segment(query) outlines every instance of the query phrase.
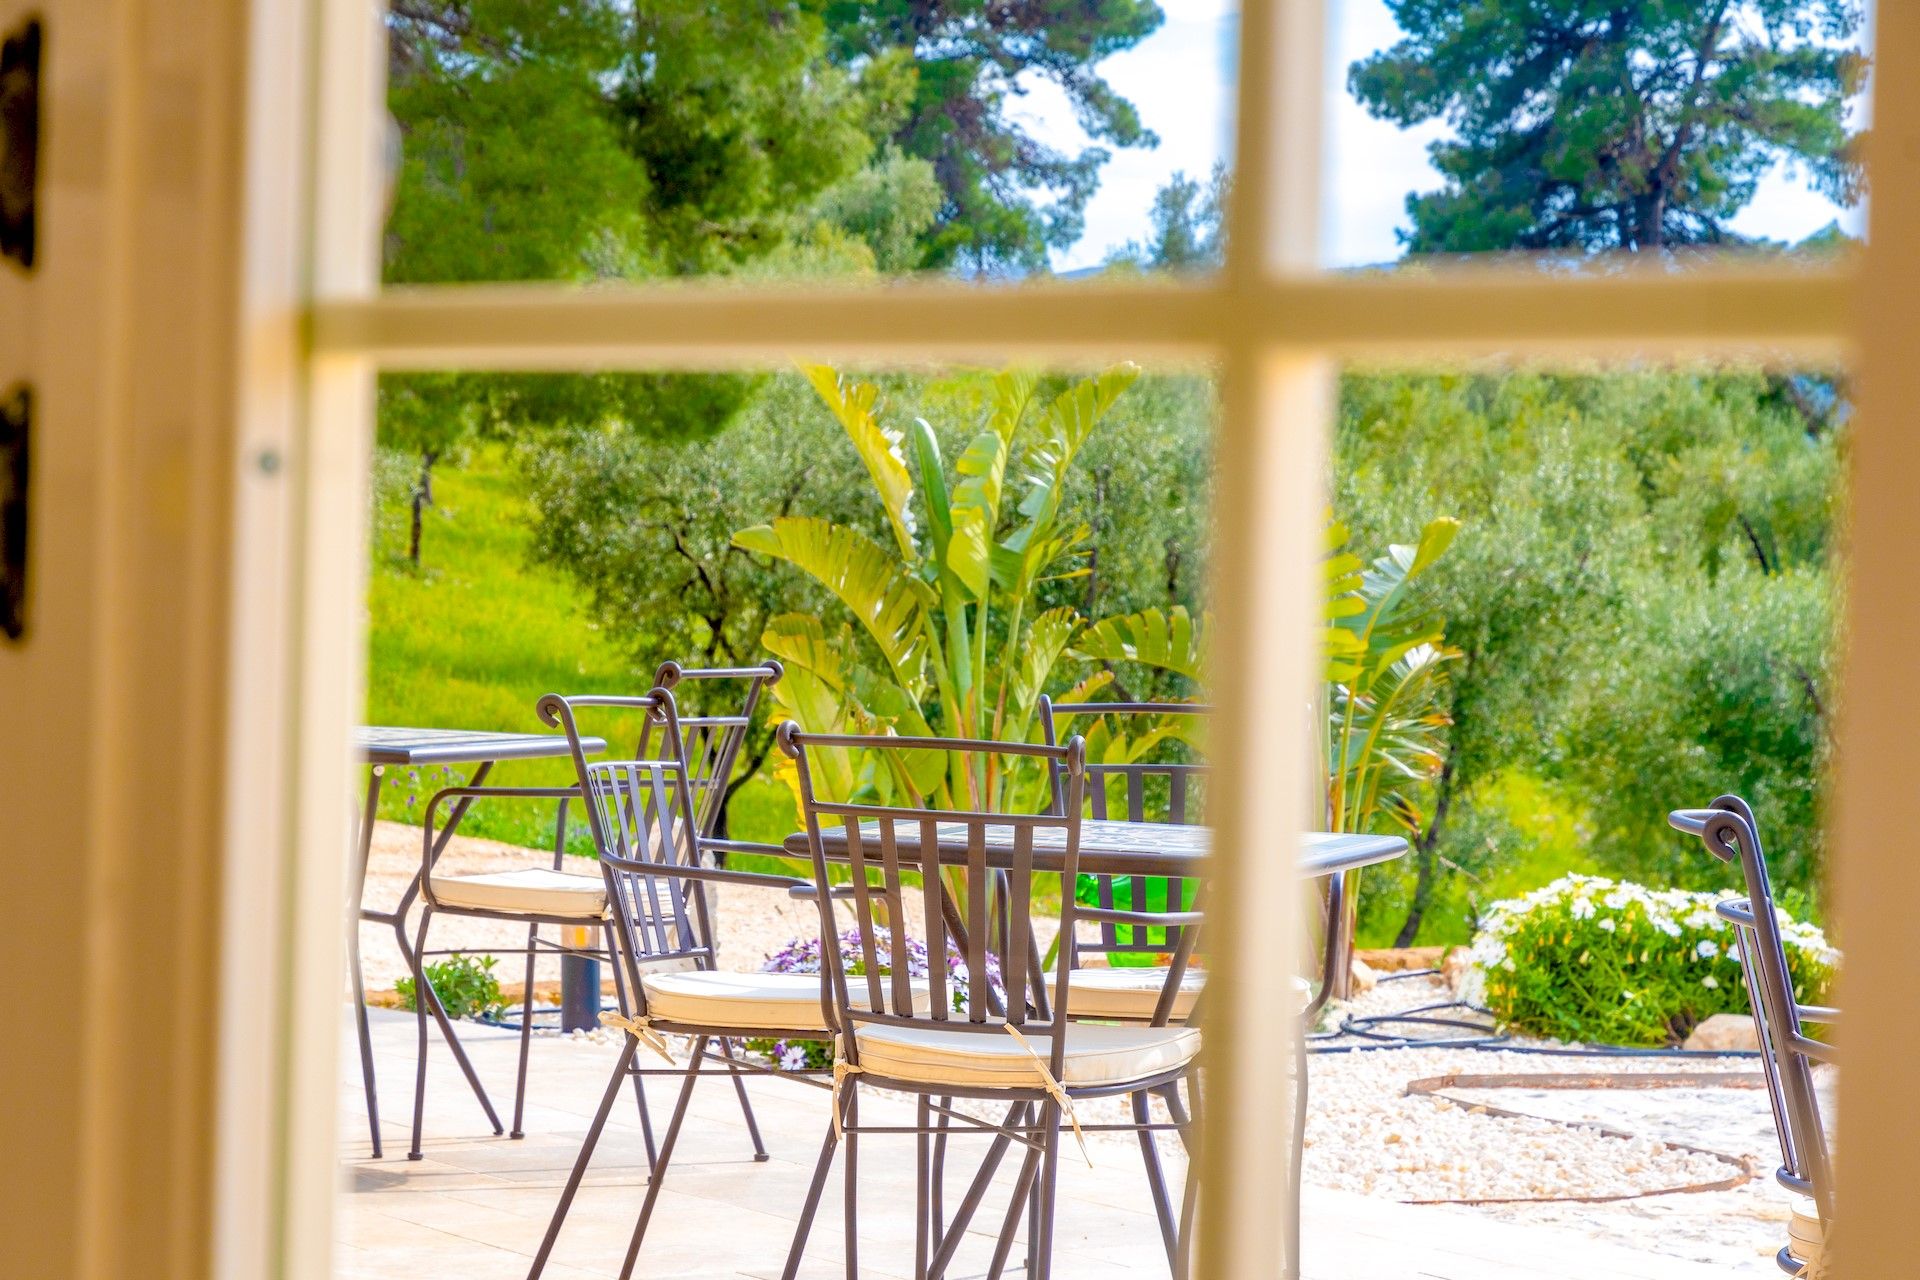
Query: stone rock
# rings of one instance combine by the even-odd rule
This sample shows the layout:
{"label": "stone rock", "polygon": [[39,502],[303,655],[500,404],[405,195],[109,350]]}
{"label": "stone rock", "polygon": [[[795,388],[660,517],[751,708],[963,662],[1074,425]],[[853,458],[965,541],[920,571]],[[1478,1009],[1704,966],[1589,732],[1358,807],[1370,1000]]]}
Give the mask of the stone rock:
{"label": "stone rock", "polygon": [[1439,966],[1444,948],[1436,946],[1425,947],[1357,949],[1354,954],[1377,972],[1394,972],[1415,969],[1435,968]]}
{"label": "stone rock", "polygon": [[1713,1051],[1736,1050],[1757,1050],[1759,1046],[1756,1029],[1751,1016],[1746,1014],[1719,1013],[1712,1015],[1696,1026],[1682,1046],[1688,1050]]}
{"label": "stone rock", "polygon": [[1355,958],[1351,961],[1352,993],[1356,996],[1371,991],[1378,983],[1378,973],[1364,961]]}

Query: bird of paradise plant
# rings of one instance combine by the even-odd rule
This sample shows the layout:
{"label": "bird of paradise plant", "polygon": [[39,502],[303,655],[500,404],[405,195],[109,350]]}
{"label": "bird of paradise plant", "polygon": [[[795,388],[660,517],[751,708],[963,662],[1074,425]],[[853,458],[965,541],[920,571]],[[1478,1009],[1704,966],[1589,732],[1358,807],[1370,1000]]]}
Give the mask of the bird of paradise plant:
{"label": "bird of paradise plant", "polygon": [[[1065,659],[1093,668],[1061,700],[1086,702],[1112,681],[1112,664],[1136,664],[1204,681],[1208,622],[1178,607],[1088,621],[1068,606],[1032,614],[1036,589],[1044,582],[1083,575],[1088,528],[1062,518],[1064,486],[1082,447],[1138,375],[1137,366],[1122,363],[1074,383],[1048,400],[1033,373],[1015,368],[995,375],[986,390],[984,423],[949,466],[930,423],[889,424],[878,387],[818,364],[800,367],[821,401],[846,431],[886,516],[890,544],[822,518],[794,514],[735,532],[736,546],[785,561],[819,582],[852,616],[836,625],[796,612],[771,618],[761,641],[787,668],[774,692],[779,714],[817,732],[896,732],[904,736],[1033,740],[1038,700]],[[1445,550],[1459,524],[1446,518],[1429,524],[1415,547],[1395,547],[1368,567],[1346,550],[1347,532],[1336,523],[1329,529],[1326,736],[1330,820],[1336,830],[1364,830],[1380,813],[1418,823],[1413,803],[1387,781],[1425,776],[1444,750],[1444,667],[1456,655],[1444,646],[1442,621],[1421,606],[1408,585]],[[1043,800],[1046,778],[986,758],[968,767],[948,752],[823,750],[811,758],[817,793],[844,800],[864,796],[940,809],[1034,806]],[[1188,726],[1173,718],[1140,726],[1087,721],[1090,760],[1120,764],[1141,759]],[[861,628],[880,664],[865,660],[853,626]]]}
{"label": "bird of paradise plant", "polygon": [[1338,521],[1329,523],[1325,745],[1328,821],[1335,832],[1369,831],[1381,817],[1415,835],[1424,822],[1418,799],[1398,784],[1432,780],[1445,763],[1449,719],[1444,707],[1449,665],[1461,655],[1444,642],[1445,621],[1414,589],[1413,583],[1443,555],[1460,529],[1459,520],[1444,516],[1427,524],[1415,545],[1394,545],[1368,565],[1347,550],[1348,532]]}
{"label": "bird of paradise plant", "polygon": [[[877,669],[863,662],[849,623],[834,628],[813,616],[787,613],[769,621],[762,642],[788,669],[775,691],[781,713],[816,731],[876,731],[889,726],[902,735],[1031,740],[1038,701],[1064,657],[1093,660],[1118,652],[1140,628],[1161,628],[1142,661],[1197,673],[1197,635],[1183,608],[1156,624],[1115,617],[1085,629],[1078,611],[1061,606],[1033,614],[1035,591],[1044,582],[1083,575],[1088,528],[1062,517],[1064,485],[1084,444],[1140,372],[1123,363],[1076,382],[1049,400],[1032,372],[1013,368],[993,376],[985,394],[985,421],[949,466],[930,423],[888,424],[878,387],[816,364],[801,370],[855,447],[886,516],[891,546],[849,527],[809,516],[785,516],[735,533],[736,545],[788,562],[815,579],[846,607],[881,659]],[[943,752],[828,753],[815,759],[816,785],[824,794],[902,796],[937,809],[1007,805],[1010,786],[1039,788],[1045,780],[983,759],[971,770]],[[1088,676],[1068,695],[1079,701],[1112,680],[1103,670]]]}

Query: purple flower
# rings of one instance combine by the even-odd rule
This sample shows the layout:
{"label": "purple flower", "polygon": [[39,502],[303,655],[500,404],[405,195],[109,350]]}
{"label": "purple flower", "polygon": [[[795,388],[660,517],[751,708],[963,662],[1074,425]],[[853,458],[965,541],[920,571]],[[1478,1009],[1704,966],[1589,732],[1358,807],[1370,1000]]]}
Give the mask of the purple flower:
{"label": "purple flower", "polygon": [[[763,961],[762,971],[782,973],[821,973],[822,949],[819,938],[795,938]],[[949,942],[946,959],[947,978],[955,1010],[965,1009],[972,976],[966,958]],[[844,931],[837,939],[844,971],[848,976],[864,975],[866,970],[859,929]],[[909,977],[926,977],[929,971],[926,947],[921,940],[910,937],[906,941],[907,971]],[[876,928],[874,938],[876,962],[881,976],[892,973],[893,942],[890,931]],[[986,978],[996,992],[1005,993],[999,961],[991,951],[985,957]]]}

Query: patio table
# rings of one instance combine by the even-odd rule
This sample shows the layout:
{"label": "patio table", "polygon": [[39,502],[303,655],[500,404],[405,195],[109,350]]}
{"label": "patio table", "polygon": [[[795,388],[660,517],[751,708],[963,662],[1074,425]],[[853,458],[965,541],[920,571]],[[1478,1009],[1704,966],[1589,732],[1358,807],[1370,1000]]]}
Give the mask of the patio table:
{"label": "patio table", "polygon": [[[371,1038],[360,957],[358,925],[361,921],[389,925],[410,968],[415,960],[405,932],[405,916],[422,888],[417,872],[393,910],[370,909],[363,900],[380,787],[386,767],[477,765],[466,785],[477,787],[501,761],[561,758],[571,753],[564,735],[364,726],[355,731],[354,753],[371,767],[348,897],[348,954],[356,1004],[357,1029],[373,1154],[378,1159],[382,1154]],[[498,1116],[438,1001],[428,1001],[436,1022],[497,1133],[501,1128]],[[462,797],[449,814],[434,846],[436,856],[455,834],[474,797]],[[607,749],[603,739],[584,738],[581,745],[594,755]]]}
{"label": "patio table", "polygon": [[[1197,877],[1203,875],[1212,844],[1212,828],[1185,824],[1087,819],[1080,824],[1078,871],[1102,876]],[[1380,835],[1309,832],[1301,835],[1297,866],[1300,877],[1311,879],[1397,859],[1408,851],[1404,838]],[[1058,828],[1033,828],[1033,870],[1058,873],[1064,864],[1064,835]],[[1004,869],[1012,866],[1015,827],[1010,825],[988,827],[984,848],[987,866]],[[942,865],[965,865],[968,853],[962,826],[941,823],[935,836]],[[919,856],[920,822],[903,820],[895,823],[895,842],[903,855]],[[834,861],[848,858],[848,841],[844,826],[822,827],[823,853]],[[806,831],[790,834],[782,844],[787,853],[803,858],[810,856]],[[878,842],[878,823],[862,823],[863,841]]]}
{"label": "patio table", "polygon": [[[1196,878],[1204,875],[1212,844],[1211,828],[1188,824],[1087,819],[1080,826],[1078,871],[1090,875]],[[1302,880],[1329,877],[1337,896],[1349,871],[1404,857],[1408,844],[1400,837],[1355,833],[1304,832],[1297,849],[1297,871]],[[1064,864],[1064,833],[1056,828],[1032,827],[1032,866],[1035,871],[1059,873]],[[1006,870],[1012,867],[1015,827],[1010,825],[988,827],[982,852],[987,866]],[[965,865],[968,857],[964,826],[940,823],[935,834],[941,865]],[[903,857],[919,857],[921,821],[896,820],[894,839]],[[848,860],[848,837],[844,824],[821,828],[824,856],[837,861]],[[789,854],[804,858],[811,855],[806,831],[788,835],[782,845]],[[1309,1019],[1317,1014],[1331,992],[1333,983],[1326,979],[1305,1012]],[[1337,937],[1330,922],[1325,947],[1325,963],[1331,967],[1338,955]],[[878,822],[861,823],[862,842],[878,847]],[[950,928],[965,936],[950,901],[942,903]],[[1338,896],[1330,902],[1330,918],[1341,908]]]}

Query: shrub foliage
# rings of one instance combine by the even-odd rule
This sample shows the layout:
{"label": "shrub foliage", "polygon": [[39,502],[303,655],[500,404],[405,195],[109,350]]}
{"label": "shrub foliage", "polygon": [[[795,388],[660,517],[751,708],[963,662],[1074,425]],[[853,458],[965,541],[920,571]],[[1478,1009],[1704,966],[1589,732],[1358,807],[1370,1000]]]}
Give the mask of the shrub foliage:
{"label": "shrub foliage", "polygon": [[[1674,889],[1661,891],[1599,877],[1569,874],[1524,897],[1492,905],[1471,948],[1468,1000],[1483,1003],[1505,1028],[1558,1040],[1632,1046],[1677,1045],[1702,1019],[1719,1012],[1746,1012],[1749,1006],[1731,927],[1714,913],[1714,903],[1724,896]],[[1802,1003],[1822,1000],[1839,958],[1819,929],[1780,914],[1789,970]]]}
{"label": "shrub foliage", "polygon": [[[425,973],[449,1018],[492,1017],[506,1007],[500,983],[493,973],[498,958],[493,956],[478,957],[456,952],[444,960],[425,966]],[[411,976],[396,979],[395,990],[402,1008],[410,1011],[416,1008],[416,989]]]}

